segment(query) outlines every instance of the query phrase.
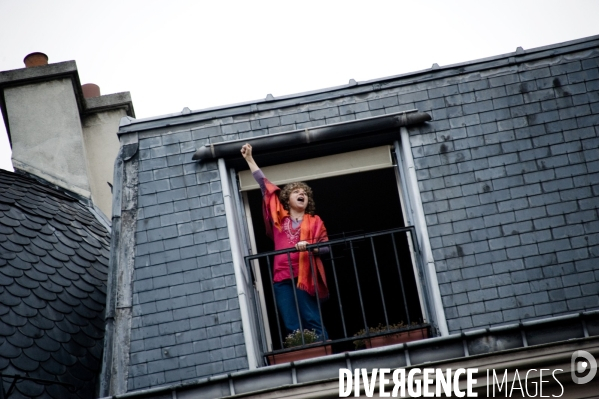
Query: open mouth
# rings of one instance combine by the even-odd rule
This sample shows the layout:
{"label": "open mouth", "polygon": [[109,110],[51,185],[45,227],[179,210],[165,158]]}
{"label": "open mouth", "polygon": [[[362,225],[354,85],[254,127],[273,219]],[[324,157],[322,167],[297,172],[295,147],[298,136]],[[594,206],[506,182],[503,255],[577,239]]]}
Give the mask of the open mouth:
{"label": "open mouth", "polygon": [[304,201],[304,197],[298,197],[297,200],[298,202],[303,203]]}

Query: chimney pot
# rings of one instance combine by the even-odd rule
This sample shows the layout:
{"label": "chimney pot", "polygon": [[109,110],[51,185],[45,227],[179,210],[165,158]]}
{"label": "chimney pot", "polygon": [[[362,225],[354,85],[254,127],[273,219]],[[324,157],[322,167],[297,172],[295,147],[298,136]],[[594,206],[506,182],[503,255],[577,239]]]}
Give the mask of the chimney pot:
{"label": "chimney pot", "polygon": [[91,83],[86,84],[82,85],[82,89],[84,98],[87,98],[98,97],[101,95],[99,86],[95,84]]}
{"label": "chimney pot", "polygon": [[47,65],[48,63],[48,57],[46,54],[39,52],[34,52],[29,54],[25,57],[23,61],[26,67],[27,68]]}

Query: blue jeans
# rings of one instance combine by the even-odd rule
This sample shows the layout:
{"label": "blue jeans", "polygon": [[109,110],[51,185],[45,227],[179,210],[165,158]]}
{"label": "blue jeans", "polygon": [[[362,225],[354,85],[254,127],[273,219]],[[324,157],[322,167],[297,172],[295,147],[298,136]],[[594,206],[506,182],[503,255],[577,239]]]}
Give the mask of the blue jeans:
{"label": "blue jeans", "polygon": [[[273,283],[277,307],[282,318],[288,334],[300,329],[298,317],[293,291],[293,280],[290,279]],[[318,336],[327,341],[328,335],[321,321],[316,297],[296,287],[295,289],[297,297],[302,326],[303,329],[314,330]]]}

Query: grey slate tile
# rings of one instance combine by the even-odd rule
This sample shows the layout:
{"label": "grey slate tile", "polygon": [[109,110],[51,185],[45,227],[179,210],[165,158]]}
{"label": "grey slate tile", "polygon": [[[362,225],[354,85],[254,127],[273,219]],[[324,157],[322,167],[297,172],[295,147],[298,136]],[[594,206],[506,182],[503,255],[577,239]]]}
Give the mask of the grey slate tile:
{"label": "grey slate tile", "polygon": [[464,115],[485,112],[495,109],[494,104],[491,100],[488,100],[484,101],[479,101],[474,103],[468,104],[464,104],[462,108],[463,108]]}
{"label": "grey slate tile", "polygon": [[503,318],[507,322],[516,321],[520,321],[528,319],[536,316],[534,306],[523,306],[521,307],[502,311]]}
{"label": "grey slate tile", "polygon": [[438,97],[448,96],[452,95],[459,94],[459,90],[457,85],[449,85],[431,89],[428,90],[428,97],[431,99]]}
{"label": "grey slate tile", "polygon": [[469,92],[467,93],[462,93],[454,95],[450,95],[445,97],[445,102],[446,106],[450,107],[465,104],[469,104],[474,102],[478,100],[476,98],[474,94]]}
{"label": "grey slate tile", "polygon": [[566,239],[562,239],[560,240],[554,240],[550,242],[539,243],[538,246],[540,254],[543,254],[567,250],[569,249],[569,241]]}
{"label": "grey slate tile", "polygon": [[[473,230],[469,232],[471,236],[473,241],[478,241],[501,236],[502,234],[500,227],[492,227],[490,228],[483,228],[479,230]],[[478,220],[483,221],[479,217]]]}
{"label": "grey slate tile", "polygon": [[468,316],[466,317],[460,318],[446,321],[448,322],[448,326],[449,328],[453,333],[462,331],[469,328],[473,327],[472,318],[473,317]]}
{"label": "grey slate tile", "polygon": [[589,253],[587,248],[576,248],[576,249],[564,251],[557,252],[558,262],[563,263],[569,262],[577,260],[584,259],[588,258]]}
{"label": "grey slate tile", "polygon": [[599,66],[599,58],[595,57],[596,58],[591,58],[582,60],[582,69],[586,70],[587,69],[595,68]]}
{"label": "grey slate tile", "polygon": [[500,298],[504,298],[515,297],[524,294],[531,293],[531,288],[529,282],[523,282],[525,283],[514,284],[498,287],[497,290]]}
{"label": "grey slate tile", "polygon": [[491,313],[485,313],[477,315],[473,315],[472,318],[473,326],[475,327],[495,324],[500,323],[505,320],[502,312],[493,312]]}
{"label": "grey slate tile", "polygon": [[509,273],[504,273],[500,274],[495,274],[490,276],[480,277],[480,288],[486,288],[497,287],[510,284],[512,283],[512,281]]}
{"label": "grey slate tile", "polygon": [[493,77],[489,79],[489,83],[490,87],[493,87],[504,86],[508,84],[519,82],[519,78],[518,75],[514,74],[506,74],[506,75],[495,77]]}
{"label": "grey slate tile", "polygon": [[458,86],[460,93],[464,93],[474,91],[478,91],[486,89],[490,86],[487,79],[479,79],[481,80],[476,80],[469,82],[467,82],[459,83]]}
{"label": "grey slate tile", "polygon": [[492,287],[494,288],[484,289],[468,292],[468,300],[471,302],[477,302],[486,301],[498,298],[498,293],[497,288]]}
{"label": "grey slate tile", "polygon": [[536,79],[545,78],[551,76],[551,72],[549,68],[550,67],[539,67],[541,68],[530,69],[532,70],[524,71],[520,72],[520,77],[522,81],[526,81]]}
{"label": "grey slate tile", "polygon": [[552,76],[556,76],[564,74],[578,71],[582,69],[581,62],[579,61],[573,61],[573,62],[555,65],[550,67],[551,72]]}
{"label": "grey slate tile", "polygon": [[519,259],[539,254],[537,244],[531,244],[529,245],[523,245],[516,247],[508,248],[507,251],[508,258],[513,259]]}

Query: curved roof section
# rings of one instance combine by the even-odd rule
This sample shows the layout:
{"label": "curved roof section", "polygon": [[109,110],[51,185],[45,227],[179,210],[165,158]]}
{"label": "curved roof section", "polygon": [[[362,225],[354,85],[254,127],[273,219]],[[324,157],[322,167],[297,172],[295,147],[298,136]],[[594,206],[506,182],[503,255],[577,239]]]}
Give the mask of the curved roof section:
{"label": "curved roof section", "polygon": [[45,397],[60,398],[88,398],[96,396],[96,380],[101,367],[104,327],[104,315],[109,248],[109,234],[106,228],[97,221],[89,209],[75,198],[20,174],[0,170],[0,372],[3,376],[4,390],[8,391],[14,379],[6,376],[19,375],[27,378],[18,380],[8,397],[12,399]]}

